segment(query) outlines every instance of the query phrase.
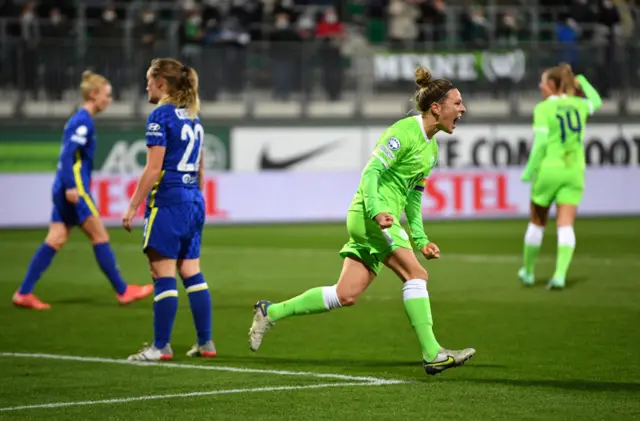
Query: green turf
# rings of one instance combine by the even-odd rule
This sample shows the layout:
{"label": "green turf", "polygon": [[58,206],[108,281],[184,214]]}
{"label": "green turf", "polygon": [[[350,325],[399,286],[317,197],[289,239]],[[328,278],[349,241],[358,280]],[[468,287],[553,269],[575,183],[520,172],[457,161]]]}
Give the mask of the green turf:
{"label": "green turf", "polygon": [[4,142],[0,143],[0,172],[19,172],[23,173],[36,171],[41,172],[50,172],[55,171],[58,161],[58,157],[61,147],[59,143],[53,142]]}
{"label": "green turf", "polygon": [[[172,344],[177,363],[261,369],[335,373],[408,381],[402,384],[352,386],[226,394],[0,412],[0,419],[101,420],[250,419],[296,420],[373,419],[511,420],[518,419],[625,420],[640,417],[640,361],[635,351],[640,342],[640,286],[638,250],[640,218],[578,220],[576,228],[578,246],[564,292],[547,292],[543,286],[553,271],[556,236],[552,225],[548,228],[536,275],[539,282],[532,288],[522,287],[516,278],[526,221],[426,223],[427,232],[443,251],[441,261],[427,262],[436,334],[443,345],[452,348],[475,346],[478,355],[463,367],[427,378],[421,368],[419,347],[403,311],[400,283],[385,270],[354,308],[281,321],[269,332],[259,353],[250,353],[247,340],[252,304],[259,299],[282,300],[314,286],[334,284],[342,262],[337,253],[347,236],[342,225],[211,227],[205,231],[202,264],[213,295],[215,340],[220,356],[212,361],[192,361],[183,355],[195,340],[186,294],[182,293]],[[151,300],[119,308],[108,284],[94,262],[91,248],[81,233],[74,233],[35,291],[54,308],[48,312],[25,311],[10,307],[10,296],[16,288],[32,255],[44,236],[44,230],[0,232],[0,297],[0,352],[41,353],[122,359],[152,338]],[[313,377],[156,367],[137,367],[106,363],[6,357],[0,357],[0,407],[253,388],[312,385],[345,381]],[[129,234],[117,229],[110,232],[122,272],[129,282],[144,283],[149,279],[145,258],[139,251],[140,231]]]}

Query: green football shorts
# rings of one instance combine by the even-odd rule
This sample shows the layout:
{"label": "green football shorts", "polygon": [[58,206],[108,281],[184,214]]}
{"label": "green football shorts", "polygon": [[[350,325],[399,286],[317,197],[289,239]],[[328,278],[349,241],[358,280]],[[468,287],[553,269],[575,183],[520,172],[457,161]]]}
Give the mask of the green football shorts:
{"label": "green football shorts", "polygon": [[375,221],[368,218],[364,213],[357,211],[349,211],[347,218],[347,228],[350,238],[340,251],[340,255],[344,258],[351,256],[363,261],[368,268],[377,275],[379,272],[384,261],[392,251],[400,247],[411,249],[412,245],[408,234],[400,224],[398,217],[394,215],[394,221],[392,226],[382,231],[379,226]]}
{"label": "green football shorts", "polygon": [[580,205],[584,190],[584,172],[572,169],[568,170],[564,168],[541,168],[536,175],[532,185],[531,196],[531,200],[534,204],[545,207],[549,207],[554,202],[558,204]]}

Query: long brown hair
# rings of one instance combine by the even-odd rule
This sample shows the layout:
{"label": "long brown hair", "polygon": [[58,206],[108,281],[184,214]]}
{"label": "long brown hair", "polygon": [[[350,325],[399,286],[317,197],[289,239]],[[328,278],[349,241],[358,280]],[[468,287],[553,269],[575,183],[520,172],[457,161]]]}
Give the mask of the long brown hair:
{"label": "long brown hair", "polygon": [[198,93],[199,78],[196,70],[183,64],[179,61],[171,58],[157,58],[151,61],[150,72],[155,79],[161,77],[166,81],[168,88],[165,96],[159,100],[159,104],[172,104],[178,107],[185,107],[190,118],[195,118],[200,110],[200,101]]}
{"label": "long brown hair", "polygon": [[422,113],[428,112],[432,103],[440,103],[445,100],[448,92],[453,88],[453,84],[449,81],[445,79],[433,79],[430,70],[421,66],[415,70],[415,82],[418,87],[418,90],[415,95],[414,100],[416,106],[416,110]]}

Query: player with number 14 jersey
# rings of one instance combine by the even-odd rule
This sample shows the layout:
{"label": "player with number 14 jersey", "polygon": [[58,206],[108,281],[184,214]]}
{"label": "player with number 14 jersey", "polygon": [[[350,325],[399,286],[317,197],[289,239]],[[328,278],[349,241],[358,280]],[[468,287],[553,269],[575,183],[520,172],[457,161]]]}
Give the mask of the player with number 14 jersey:
{"label": "player with number 14 jersey", "polygon": [[[555,272],[547,285],[548,289],[562,289],[565,285],[565,281],[575,248],[576,240],[573,226],[578,207],[582,200],[585,186],[585,156],[583,139],[588,117],[602,105],[602,100],[598,93],[583,75],[574,75],[569,64],[562,64],[542,72],[539,86],[544,100],[535,106],[533,119],[534,143],[527,165],[522,175],[522,181],[531,182],[531,217],[525,235],[523,258],[524,263],[518,274],[524,285],[531,286],[535,283],[534,267],[541,245],[550,207],[554,202],[557,210],[556,222],[558,235],[558,251]],[[581,90],[585,98],[576,94]]]}

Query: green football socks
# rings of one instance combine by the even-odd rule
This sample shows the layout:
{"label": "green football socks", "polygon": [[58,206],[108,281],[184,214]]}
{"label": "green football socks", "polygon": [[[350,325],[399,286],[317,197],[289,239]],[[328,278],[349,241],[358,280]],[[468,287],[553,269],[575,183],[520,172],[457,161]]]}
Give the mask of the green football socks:
{"label": "green football socks", "polygon": [[534,272],[535,264],[540,251],[543,237],[544,227],[536,225],[530,222],[528,225],[525,235],[523,256],[525,273],[527,275],[532,275]]}
{"label": "green football socks", "polygon": [[558,243],[556,267],[553,277],[554,279],[563,285],[574,253],[576,242],[574,230],[572,226],[562,226],[558,228]]}
{"label": "green football socks", "polygon": [[292,316],[305,315],[327,312],[331,309],[341,307],[340,302],[337,296],[336,285],[328,287],[316,287],[286,301],[272,304],[267,308],[267,316],[273,322]]}
{"label": "green football socks", "polygon": [[403,290],[404,307],[407,315],[418,337],[422,352],[423,359],[428,362],[433,361],[440,351],[440,346],[433,332],[433,323],[430,304],[425,280],[417,279],[406,281]]}
{"label": "green football socks", "polygon": [[524,251],[523,255],[525,274],[529,275],[534,273],[535,264],[541,248],[539,245],[531,245],[524,243]]}

